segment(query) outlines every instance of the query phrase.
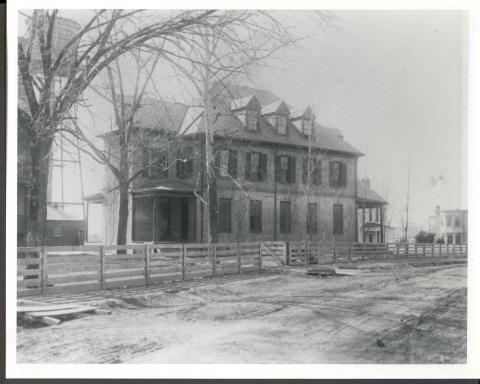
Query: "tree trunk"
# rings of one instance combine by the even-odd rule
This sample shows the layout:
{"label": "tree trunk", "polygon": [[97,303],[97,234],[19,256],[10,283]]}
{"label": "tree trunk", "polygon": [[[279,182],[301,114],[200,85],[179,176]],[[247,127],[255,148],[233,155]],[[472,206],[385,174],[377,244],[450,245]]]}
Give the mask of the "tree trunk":
{"label": "tree trunk", "polygon": [[30,145],[31,167],[31,183],[29,205],[28,229],[27,240],[27,246],[37,246],[46,245],[47,229],[47,194],[50,156],[52,141],[48,139],[35,144]]}
{"label": "tree trunk", "polygon": [[128,185],[122,182],[119,186],[119,206],[118,217],[117,240],[117,245],[126,245],[127,239],[127,228],[129,212],[128,189]]}
{"label": "tree trunk", "polygon": [[210,167],[210,171],[208,174],[207,178],[209,194],[209,214],[210,232],[210,236],[211,242],[215,243],[218,242],[218,215],[217,192],[217,187],[216,178],[212,167]]}

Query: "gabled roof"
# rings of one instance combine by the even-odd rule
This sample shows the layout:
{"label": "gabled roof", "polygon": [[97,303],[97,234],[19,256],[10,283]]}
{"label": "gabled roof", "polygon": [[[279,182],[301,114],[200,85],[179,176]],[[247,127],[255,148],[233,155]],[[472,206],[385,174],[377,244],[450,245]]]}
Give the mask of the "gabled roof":
{"label": "gabled roof", "polygon": [[230,110],[232,111],[236,111],[242,109],[255,109],[257,110],[261,108],[260,104],[255,96],[255,95],[252,94],[247,96],[240,98],[235,99],[231,101],[230,106]]}
{"label": "gabled roof", "polygon": [[261,115],[267,115],[275,113],[281,113],[286,115],[290,115],[290,111],[288,107],[285,102],[281,100],[278,100],[274,102],[269,104],[262,107],[261,111]]}
{"label": "gabled roof", "polygon": [[368,180],[363,179],[358,181],[357,188],[357,201],[382,205],[388,204],[388,202],[380,195],[370,187]]}
{"label": "gabled roof", "polygon": [[306,106],[308,107],[304,110],[293,109],[290,116],[291,119],[294,120],[298,119],[303,118],[311,119],[315,117],[315,115],[313,112],[312,108],[310,106]]}

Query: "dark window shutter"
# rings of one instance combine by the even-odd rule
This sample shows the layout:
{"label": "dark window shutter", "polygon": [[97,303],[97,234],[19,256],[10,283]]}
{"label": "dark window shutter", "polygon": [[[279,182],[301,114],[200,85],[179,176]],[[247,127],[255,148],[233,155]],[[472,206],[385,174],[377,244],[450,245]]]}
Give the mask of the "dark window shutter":
{"label": "dark window shutter", "polygon": [[144,147],[143,149],[142,160],[143,176],[145,177],[149,176],[149,172],[150,174],[148,167],[150,163],[150,151],[148,147]]}
{"label": "dark window shutter", "polygon": [[296,181],[296,159],[293,157],[288,157],[288,182],[291,183],[295,183]]}
{"label": "dark window shutter", "polygon": [[329,184],[332,188],[333,187],[335,186],[334,169],[334,164],[335,163],[331,162],[329,164]]}
{"label": "dark window shutter", "polygon": [[259,180],[266,180],[267,178],[267,154],[265,154],[261,153],[259,159],[259,174],[258,176]]}
{"label": "dark window shutter", "polygon": [[219,176],[220,172],[220,162],[221,150],[217,150],[216,154],[215,152],[214,165],[215,171],[215,175]]}
{"label": "dark window shutter", "polygon": [[347,170],[346,165],[345,163],[341,163],[341,185],[344,187],[346,187],[346,180],[347,176],[346,174]]}
{"label": "dark window shutter", "polygon": [[250,152],[246,152],[245,157],[245,177],[246,179],[250,179],[251,177],[251,154]]}
{"label": "dark window shutter", "polygon": [[230,175],[232,178],[236,178],[237,176],[237,151],[233,150],[230,150],[228,153],[228,171]]}

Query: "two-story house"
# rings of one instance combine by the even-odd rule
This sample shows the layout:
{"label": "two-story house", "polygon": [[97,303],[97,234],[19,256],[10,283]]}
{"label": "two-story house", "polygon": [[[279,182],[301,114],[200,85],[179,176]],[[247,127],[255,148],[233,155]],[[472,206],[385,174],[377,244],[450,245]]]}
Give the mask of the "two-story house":
{"label": "two-story house", "polygon": [[[298,111],[267,91],[240,86],[232,86],[215,99],[217,115],[214,127],[214,152],[218,191],[219,242],[309,239],[321,241],[356,241],[358,236],[357,199],[357,159],[363,154],[344,140],[340,130],[321,126],[310,106]],[[132,189],[128,230],[128,242],[204,242],[207,238],[207,209],[202,196],[206,196],[205,169],[205,126],[202,109],[145,98],[136,116],[135,125],[140,129],[145,140],[135,157],[132,173],[145,169],[135,181]],[[105,230],[104,242],[115,243],[117,202],[113,179],[107,175],[105,189],[109,191],[96,200],[104,205]],[[181,140],[166,147],[163,141],[148,140],[149,132],[174,131]],[[118,134],[114,131],[103,136],[109,153],[118,154],[119,146]]]}
{"label": "two-story house", "polygon": [[429,217],[430,223],[430,231],[435,234],[436,240],[440,240],[447,244],[466,244],[468,241],[468,211],[459,209],[451,210],[440,210],[440,206],[436,206],[435,216]]}

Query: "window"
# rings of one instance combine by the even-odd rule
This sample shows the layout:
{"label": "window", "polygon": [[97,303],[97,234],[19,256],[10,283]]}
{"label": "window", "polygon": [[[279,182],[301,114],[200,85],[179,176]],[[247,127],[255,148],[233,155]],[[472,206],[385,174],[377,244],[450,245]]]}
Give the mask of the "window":
{"label": "window", "polygon": [[296,183],[296,159],[289,156],[285,156],[281,155],[276,157],[276,173],[277,181],[281,183]]}
{"label": "window", "polygon": [[[321,184],[321,161],[317,159],[311,159],[310,164],[310,184],[319,185]],[[303,184],[307,184],[308,178],[308,158],[303,158],[302,161],[302,180]]]}
{"label": "window", "polygon": [[143,151],[143,173],[144,177],[164,178],[168,178],[168,155],[164,150],[160,148],[146,147]]}
{"label": "window", "polygon": [[215,160],[216,166],[215,164],[216,171],[218,176],[226,177],[230,176],[233,178],[237,178],[237,151],[223,149],[218,151]]}
{"label": "window", "polygon": [[219,217],[218,226],[220,233],[231,233],[231,199],[224,198],[220,198],[218,206]]}
{"label": "window", "polygon": [[153,198],[134,198],[133,203],[133,214],[132,237],[133,241],[152,241],[153,233]]}
{"label": "window", "polygon": [[448,244],[452,244],[453,242],[453,234],[448,234],[447,238],[447,242]]}
{"label": "window", "polygon": [[462,242],[461,238],[461,234],[459,233],[458,232],[455,236],[455,244],[461,244]]}
{"label": "window", "polygon": [[291,231],[291,203],[286,201],[280,201],[280,233],[290,233]]}
{"label": "window", "polygon": [[339,235],[343,234],[343,205],[336,204],[334,205],[333,206],[333,234],[337,234]]}
{"label": "window", "polygon": [[267,154],[256,152],[246,152],[246,163],[245,176],[247,180],[254,181],[265,181],[267,177]]}
{"label": "window", "polygon": [[331,161],[329,164],[329,172],[330,186],[336,188],[342,187],[346,187],[346,164],[342,162],[338,161]]}
{"label": "window", "polygon": [[277,131],[279,134],[286,135],[287,133],[287,117],[284,115],[277,115],[276,121],[277,125]]}
{"label": "window", "polygon": [[262,232],[262,205],[261,201],[255,200],[251,200],[250,203],[250,232]]}
{"label": "window", "polygon": [[303,119],[303,131],[304,135],[305,135],[309,136],[311,132],[312,126],[312,121],[308,119]]}
{"label": "window", "polygon": [[369,243],[373,243],[373,235],[374,234],[370,233],[368,235],[368,241]]}
{"label": "window", "polygon": [[53,237],[61,237],[62,235],[62,224],[58,223],[54,223],[53,226]]}
{"label": "window", "polygon": [[247,110],[246,113],[246,123],[247,129],[256,131],[258,126],[258,122],[257,111],[251,110]]}
{"label": "window", "polygon": [[369,222],[372,222],[372,208],[369,208]]}
{"label": "window", "polygon": [[447,216],[447,222],[446,220],[447,225],[446,223],[447,226],[451,226],[452,222],[452,218],[451,216]]}
{"label": "window", "polygon": [[381,210],[377,207],[376,209],[375,207],[375,219],[377,223],[379,220],[379,210]]}
{"label": "window", "polygon": [[178,153],[177,167],[177,177],[181,179],[185,179],[191,177],[193,173],[193,161],[192,157],[193,157],[191,148],[190,148]]}
{"label": "window", "polygon": [[377,232],[377,242],[380,243],[381,241],[381,232]]}
{"label": "window", "polygon": [[317,204],[315,203],[308,203],[307,210],[307,231],[310,235],[311,234],[317,233]]}
{"label": "window", "polygon": [[458,226],[456,227],[460,226],[460,218],[459,216],[455,216],[455,226]]}

